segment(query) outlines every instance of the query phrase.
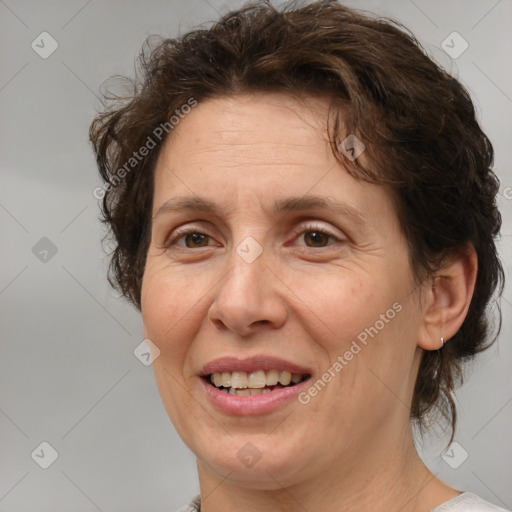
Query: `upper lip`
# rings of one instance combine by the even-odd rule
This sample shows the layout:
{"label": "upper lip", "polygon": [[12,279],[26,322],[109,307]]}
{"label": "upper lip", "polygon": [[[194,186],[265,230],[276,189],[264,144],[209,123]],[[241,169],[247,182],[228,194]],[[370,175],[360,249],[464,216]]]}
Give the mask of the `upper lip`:
{"label": "upper lip", "polygon": [[217,358],[205,364],[199,372],[199,376],[206,376],[216,372],[225,372],[244,371],[249,373],[261,370],[269,370],[274,369],[276,370],[287,371],[293,374],[311,374],[311,370],[294,363],[281,358],[268,355],[255,355],[247,358],[240,358],[229,356]]}

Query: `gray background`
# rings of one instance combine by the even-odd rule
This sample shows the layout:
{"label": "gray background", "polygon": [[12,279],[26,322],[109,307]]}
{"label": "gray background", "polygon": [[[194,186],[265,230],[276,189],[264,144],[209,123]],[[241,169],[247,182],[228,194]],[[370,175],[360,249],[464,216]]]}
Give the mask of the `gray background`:
{"label": "gray background", "polygon": [[[2,341],[0,363],[0,511],[173,511],[198,490],[194,458],[178,438],[161,404],[150,366],[146,367],[132,354],[143,338],[139,315],[108,288],[105,278],[106,261],[101,248],[102,227],[98,221],[98,206],[92,192],[99,183],[86,132],[99,102],[95,95],[101,82],[115,73],[132,74],[134,60],[147,34],[175,35],[240,4],[221,0],[160,1],[78,0],[68,1],[0,0],[0,140],[2,183],[0,194],[2,261],[0,272],[0,294]],[[496,170],[502,182],[500,201],[505,221],[500,248],[508,272],[511,253],[512,187],[511,163],[512,101],[511,51],[512,4],[510,0],[452,1],[398,0],[383,2],[366,0],[345,3],[394,17],[410,27],[427,49],[468,87],[476,103],[482,124],[496,148]],[[499,342],[468,371],[468,381],[458,394],[460,422],[450,463],[459,464],[467,451],[469,457],[454,470],[440,455],[447,439],[425,439],[419,449],[430,468],[453,486],[473,491],[502,506],[512,507],[511,466],[512,389],[510,385],[512,296],[508,287],[502,303],[504,322]],[[453,60],[441,48],[442,41],[455,30],[470,44],[461,56]],[[48,31],[60,47],[44,60],[30,46],[42,31]],[[50,451],[37,447],[46,440],[60,455],[46,471],[39,466]],[[54,255],[50,247],[47,237],[58,251]]]}

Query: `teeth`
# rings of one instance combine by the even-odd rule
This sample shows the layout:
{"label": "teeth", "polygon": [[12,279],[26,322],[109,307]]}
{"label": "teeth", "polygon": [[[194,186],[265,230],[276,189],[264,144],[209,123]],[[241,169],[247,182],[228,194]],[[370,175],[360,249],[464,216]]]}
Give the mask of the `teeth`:
{"label": "teeth", "polygon": [[264,371],[262,370],[258,370],[260,371],[253,372],[249,374],[248,381],[248,387],[253,388],[264,388],[266,384],[266,376]]}
{"label": "teeth", "polygon": [[278,383],[279,379],[279,371],[277,370],[270,370],[267,374],[267,378],[266,385],[271,386],[275,385]]}
{"label": "teeth", "polygon": [[248,386],[248,377],[246,372],[240,372],[236,371],[231,373],[231,387],[239,389],[247,388]]}
{"label": "teeth", "polygon": [[279,376],[279,383],[284,386],[288,385],[291,381],[291,373],[286,371],[282,371]]}
{"label": "teeth", "polygon": [[302,379],[302,375],[298,374],[292,374],[291,378],[291,382],[295,384],[300,382]]}
{"label": "teeth", "polygon": [[229,372],[224,372],[221,374],[222,382],[222,386],[225,387],[230,387],[231,383],[231,373]]}
{"label": "teeth", "polygon": [[[226,388],[226,392],[243,396],[268,392],[271,390],[264,388],[279,385],[286,386],[291,383],[296,384],[302,381],[305,375],[300,374],[292,374],[287,371],[281,371],[273,369],[268,371],[260,370],[250,373],[241,371],[229,372],[216,372],[211,375],[210,379],[214,386]],[[244,389],[244,393],[235,391]]]}
{"label": "teeth", "polygon": [[220,391],[230,394],[240,396],[245,396],[263,394],[271,392],[271,390],[267,388],[259,389],[237,389],[230,387],[232,388],[226,389],[221,389]]}
{"label": "teeth", "polygon": [[262,389],[250,389],[250,393],[251,395],[255,395],[268,393],[272,390],[264,388]]}

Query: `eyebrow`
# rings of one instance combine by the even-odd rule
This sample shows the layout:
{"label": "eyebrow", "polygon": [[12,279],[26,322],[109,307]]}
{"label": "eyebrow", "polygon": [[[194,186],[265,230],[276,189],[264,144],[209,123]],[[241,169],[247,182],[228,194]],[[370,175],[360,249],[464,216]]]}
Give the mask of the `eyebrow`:
{"label": "eyebrow", "polygon": [[[274,213],[279,214],[283,214],[300,211],[315,210],[325,209],[349,218],[355,223],[359,225],[364,225],[367,219],[365,215],[349,204],[339,202],[331,197],[313,196],[303,196],[301,197],[292,197],[278,200],[274,202],[273,209]],[[153,217],[153,220],[165,213],[179,212],[184,210],[205,212],[219,216],[223,213],[223,209],[213,202],[202,198],[192,196],[190,197],[179,197],[170,199],[160,206]]]}

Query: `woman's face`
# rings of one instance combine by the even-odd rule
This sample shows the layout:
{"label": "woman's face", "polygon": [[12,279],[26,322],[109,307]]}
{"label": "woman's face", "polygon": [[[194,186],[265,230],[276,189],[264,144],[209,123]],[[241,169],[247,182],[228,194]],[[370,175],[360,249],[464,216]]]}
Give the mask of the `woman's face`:
{"label": "woman's face", "polygon": [[[161,350],[153,366],[162,401],[180,436],[197,456],[200,470],[214,472],[254,487],[270,489],[317,476],[326,468],[349,469],[368,455],[395,449],[409,432],[409,406],[420,356],[416,343],[422,317],[405,241],[387,189],[352,178],[333,157],[325,131],[328,102],[317,98],[299,102],[282,94],[217,98],[200,103],[181,119],[161,151],[155,172],[153,224],[142,289],[142,312],[146,336]],[[287,385],[291,373],[294,380],[305,379],[293,386]],[[210,375],[215,374],[216,385],[210,383]]]}

